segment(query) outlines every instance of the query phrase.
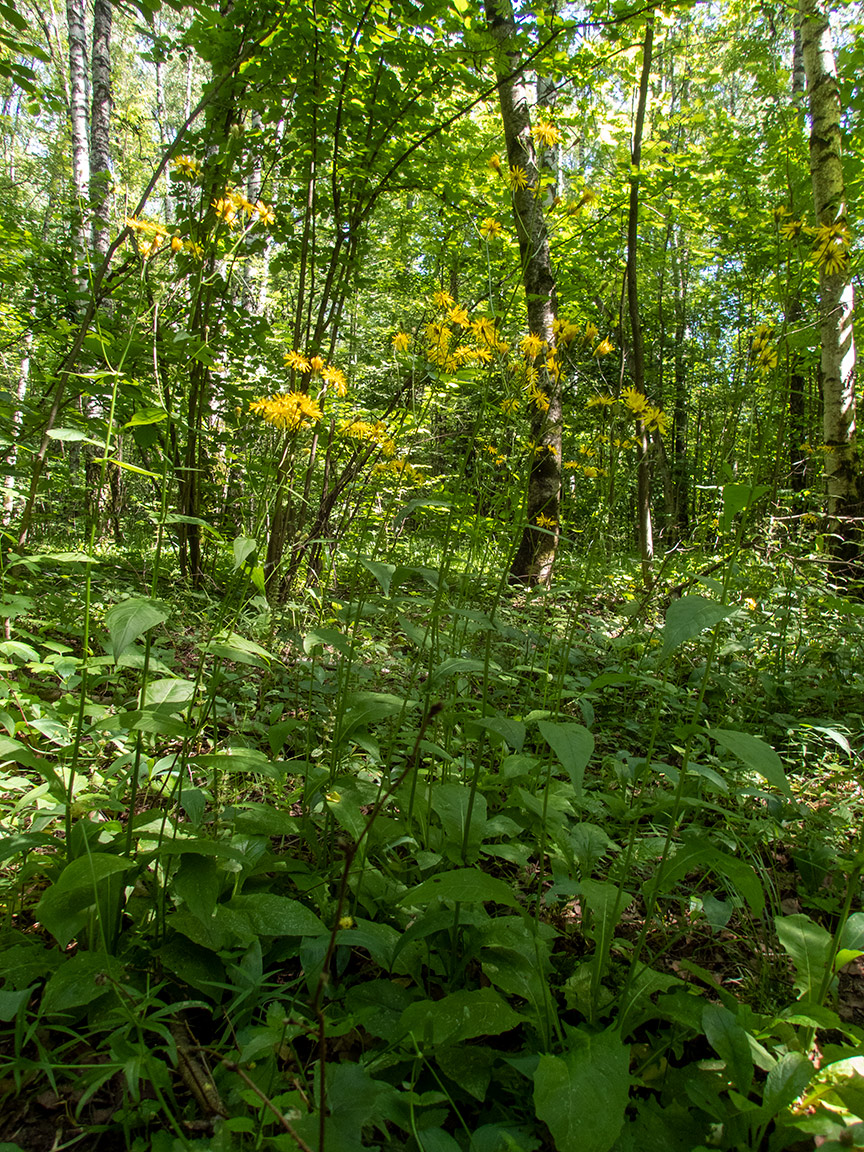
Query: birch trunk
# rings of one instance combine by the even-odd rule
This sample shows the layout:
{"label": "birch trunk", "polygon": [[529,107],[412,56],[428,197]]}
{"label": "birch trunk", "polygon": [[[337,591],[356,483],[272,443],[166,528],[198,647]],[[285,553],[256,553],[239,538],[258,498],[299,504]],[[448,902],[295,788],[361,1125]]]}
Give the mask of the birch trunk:
{"label": "birch trunk", "polygon": [[108,251],[112,195],[111,180],[110,130],[111,118],[111,70],[110,51],[112,27],[112,0],[95,0],[92,54],[92,96],[90,146],[90,174],[89,187],[92,216],[92,249],[99,263]]}
{"label": "birch trunk", "polygon": [[[546,223],[541,199],[538,164],[532,137],[529,109],[531,87],[522,75],[517,74],[516,29],[511,0],[485,0],[486,21],[499,50],[496,62],[500,106],[510,172],[524,173],[524,187],[512,180],[512,197],[530,332],[544,340],[549,354],[554,356],[557,304],[555,274],[552,266]],[[532,403],[531,438],[534,448],[525,501],[526,523],[510,570],[511,581],[532,585],[549,583],[560,534],[562,410],[560,381],[556,370],[547,368],[545,353],[535,359],[541,403]]]}
{"label": "birch trunk", "polygon": [[67,32],[69,59],[69,107],[72,142],[72,163],[73,189],[76,202],[73,227],[74,277],[80,292],[86,293],[88,284],[87,263],[87,239],[85,223],[85,211],[89,190],[88,104],[88,78],[84,0],[67,0]]}
{"label": "birch trunk", "polygon": [[[654,20],[653,13],[647,20],[643,50],[643,59],[631,155],[630,192],[628,222],[627,265],[627,295],[631,334],[633,387],[640,393],[645,394],[644,344],[639,305],[637,266],[639,203],[639,169],[641,162],[642,140],[652,57]],[[653,530],[651,512],[650,439],[640,418],[636,435],[639,445],[637,489],[638,540],[641,562],[643,585],[650,587],[652,580],[651,570],[654,556]]]}
{"label": "birch trunk", "polygon": [[[828,11],[819,0],[800,0],[802,58],[806,74],[810,121],[810,165],[817,227],[816,254],[820,264],[820,328],[827,511],[835,554],[848,561],[857,551],[856,532],[849,518],[857,514],[859,494],[859,466],[856,440],[855,351],[853,324],[854,295],[846,247],[848,237],[844,179],[841,157],[841,106]],[[829,236],[828,258],[819,254]]]}

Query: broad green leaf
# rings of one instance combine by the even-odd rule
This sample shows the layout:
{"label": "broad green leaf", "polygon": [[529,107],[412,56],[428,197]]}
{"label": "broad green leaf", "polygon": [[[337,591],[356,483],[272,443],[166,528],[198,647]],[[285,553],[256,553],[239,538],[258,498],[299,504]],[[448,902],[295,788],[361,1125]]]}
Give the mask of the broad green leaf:
{"label": "broad green leaf", "polygon": [[255,552],[258,544],[254,538],[238,536],[233,540],[232,544],[234,559],[234,571],[242,567]]}
{"label": "broad green leaf", "polygon": [[787,796],[792,795],[782,762],[773,748],[762,740],[749,734],[731,730],[713,728],[708,731],[712,738],[735,755],[751,770],[755,772],[770,784],[776,787]]}
{"label": "broad green leaf", "polygon": [[569,1029],[571,1048],[563,1057],[542,1055],[534,1073],[534,1103],[537,1117],[546,1123],[552,1135],[557,1152],[611,1152],[623,1125],[630,1091],[629,1047],[624,1045],[617,1030],[612,1029],[596,1034]]}
{"label": "broad green leaf", "polygon": [[753,1078],[754,1068],[748,1036],[732,1011],[720,1004],[707,1004],[703,1010],[702,1017],[702,1024],[705,1035],[711,1045],[726,1065],[727,1071],[738,1092],[745,1096],[749,1094]]}
{"label": "broad green leaf", "polygon": [[588,934],[596,946],[595,960],[601,971],[605,968],[612,942],[615,929],[623,913],[632,901],[632,897],[614,884],[591,880],[582,880],[580,888],[591,914],[591,922]]}
{"label": "broad green leaf", "polygon": [[520,908],[518,900],[508,884],[477,869],[463,868],[433,876],[402,895],[398,902],[415,907],[423,906],[437,899],[466,903],[481,903],[492,902],[515,908]]}
{"label": "broad green leaf", "polygon": [[420,1001],[411,1005],[402,1013],[400,1024],[403,1033],[411,1033],[418,1043],[430,1042],[434,1045],[455,1044],[481,1036],[499,1035],[518,1026],[525,1018],[516,1012],[491,987],[468,991],[463,990],[434,1001]]}
{"label": "broad green leaf", "polygon": [[98,464],[112,464],[123,470],[147,477],[156,481],[162,480],[158,474],[120,459],[106,456],[94,459],[93,463]]}
{"label": "broad green leaf", "polygon": [[[14,1020],[22,1005],[28,1001],[33,991],[32,987],[14,991],[6,989],[0,991],[0,1021],[8,1023]],[[2,1152],[3,1147],[0,1143],[0,1152]],[[9,1147],[18,1147],[10,1145]]]}
{"label": "broad green leaf", "polygon": [[272,893],[258,893],[236,896],[225,906],[229,911],[240,914],[248,920],[256,934],[269,937],[302,936],[318,936],[327,934],[329,930],[315,914],[298,901]]}
{"label": "broad green leaf", "polygon": [[849,951],[864,952],[864,912],[857,912],[849,916],[843,928],[839,942],[839,949]]}
{"label": "broad green leaf", "polygon": [[[481,660],[459,657],[449,657],[443,661],[433,670],[432,681],[437,687],[444,680],[453,675],[458,675],[482,673],[486,671],[487,665]],[[500,672],[500,666],[490,661],[488,667],[489,673]]]}
{"label": "broad green leaf", "polygon": [[666,657],[683,643],[697,636],[707,629],[712,628],[731,614],[731,609],[725,607],[717,602],[698,595],[688,595],[672,601],[666,613],[661,656]]}
{"label": "broad green leaf", "polygon": [[269,667],[270,663],[274,658],[271,653],[259,645],[235,633],[231,632],[216,637],[205,646],[205,652],[233,662],[258,667]]}
{"label": "broad green leaf", "polygon": [[479,727],[493,733],[508,744],[513,751],[519,753],[522,749],[527,733],[526,726],[521,722],[501,717],[479,717],[470,721],[470,725]]}
{"label": "broad green leaf", "polygon": [[737,483],[728,483],[723,486],[723,507],[719,523],[720,531],[725,533],[731,529],[734,516],[747,509],[769,491],[768,487]]}
{"label": "broad green leaf", "polygon": [[161,422],[168,418],[168,413],[162,408],[150,407],[137,410],[123,427],[130,428],[139,427],[153,424]]}
{"label": "broad green leaf", "polygon": [[540,733],[553,750],[567,773],[578,796],[582,794],[585,769],[594,750],[594,737],[588,729],[578,723],[557,723],[549,721],[539,721],[538,726]]}
{"label": "broad green leaf", "polygon": [[[479,791],[475,793],[472,805],[471,788],[454,782],[449,782],[431,786],[431,807],[440,818],[452,859],[461,858],[463,842],[466,848],[465,863],[474,863],[478,858],[487,819],[487,801]],[[471,814],[467,837],[466,832],[469,810]]]}
{"label": "broad green leaf", "polygon": [[169,614],[163,606],[151,600],[143,598],[131,598],[111,607],[106,614],[106,624],[111,640],[112,654],[116,662],[124,650],[151,628],[166,621]]}
{"label": "broad green leaf", "polygon": [[41,1013],[47,1017],[86,1005],[113,990],[113,984],[122,980],[123,968],[119,960],[105,953],[81,952],[68,960],[48,980],[41,1000]]}
{"label": "broad green leaf", "polygon": [[205,919],[213,914],[226,875],[215,860],[209,857],[190,852],[182,855],[180,866],[174,876],[173,881],[174,890],[191,912],[200,919]]}
{"label": "broad green leaf", "polygon": [[799,1097],[803,1094],[815,1072],[814,1065],[802,1052],[787,1052],[769,1071],[763,1095],[762,1106],[765,1120],[775,1116],[790,1106]]}
{"label": "broad green leaf", "polygon": [[832,947],[832,937],[823,927],[813,922],[806,914],[798,913],[787,916],[777,916],[774,921],[781,945],[793,961],[796,972],[795,986],[801,994],[801,999],[816,1001],[822,986]]}
{"label": "broad green leaf", "polygon": [[395,565],[380,562],[361,558],[360,561],[363,565],[375,578],[379,584],[385,597],[389,596],[390,592],[390,586],[396,569]]}
{"label": "broad green leaf", "polygon": [[77,442],[90,444],[104,449],[104,442],[96,440],[90,437],[84,432],[78,429],[68,428],[54,428],[49,430],[45,433],[50,439],[62,442]]}
{"label": "broad green leaf", "polygon": [[337,629],[321,627],[310,630],[303,639],[303,649],[306,654],[311,653],[315,647],[320,646],[333,648],[345,657],[351,654],[351,639]]}

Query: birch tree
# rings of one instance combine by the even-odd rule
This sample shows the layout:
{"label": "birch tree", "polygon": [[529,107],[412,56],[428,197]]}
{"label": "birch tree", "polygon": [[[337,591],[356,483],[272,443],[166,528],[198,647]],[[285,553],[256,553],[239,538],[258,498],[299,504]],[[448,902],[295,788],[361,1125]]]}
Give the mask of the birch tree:
{"label": "birch tree", "polygon": [[823,0],[800,0],[802,54],[806,76],[810,121],[810,164],[816,221],[814,254],[819,268],[821,361],[827,512],[836,554],[847,560],[856,552],[855,533],[848,519],[857,513],[859,500],[859,464],[856,439],[855,350],[853,323],[854,293],[847,252],[850,240],[841,152],[841,106],[829,17]]}

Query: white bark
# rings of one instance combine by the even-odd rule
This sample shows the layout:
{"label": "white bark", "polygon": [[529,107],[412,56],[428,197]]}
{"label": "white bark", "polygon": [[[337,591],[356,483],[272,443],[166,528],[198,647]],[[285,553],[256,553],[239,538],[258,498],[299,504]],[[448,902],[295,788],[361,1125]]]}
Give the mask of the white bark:
{"label": "white bark", "polygon": [[73,241],[75,252],[75,274],[80,290],[85,292],[87,285],[87,241],[84,221],[89,189],[89,162],[87,100],[88,92],[88,75],[84,0],[66,0],[69,65],[69,90],[70,124],[72,139],[72,166],[73,188],[76,204]]}
{"label": "white bark", "polygon": [[89,188],[92,213],[92,245],[94,254],[101,260],[108,251],[112,200],[110,140],[111,106],[111,69],[110,52],[112,25],[112,0],[95,0],[92,57],[92,99],[90,145],[90,173]]}
{"label": "white bark", "polygon": [[[853,322],[854,294],[847,260],[841,268],[820,267],[821,376],[824,414],[825,472],[829,517],[832,529],[842,541],[852,535],[841,519],[855,513],[858,497],[858,466],[856,440],[855,349]],[[820,0],[800,0],[801,39],[811,126],[810,165],[817,225],[843,227],[847,224],[844,180],[841,156],[841,109],[830,23],[826,8]]]}

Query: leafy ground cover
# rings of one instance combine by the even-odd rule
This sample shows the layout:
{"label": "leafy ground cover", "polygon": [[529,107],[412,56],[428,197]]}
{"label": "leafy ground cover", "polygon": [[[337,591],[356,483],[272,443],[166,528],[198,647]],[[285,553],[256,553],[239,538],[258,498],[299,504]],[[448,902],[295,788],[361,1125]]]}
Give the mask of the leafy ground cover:
{"label": "leafy ground cover", "polygon": [[429,1152],[647,1152],[864,1147],[860,760],[863,609],[833,588],[823,554],[802,538],[780,551],[769,538],[715,556],[683,553],[646,596],[633,561],[593,557],[561,566],[551,591],[508,588],[496,556],[483,571],[411,531],[375,555],[337,554],[320,585],[273,610],[252,584],[254,541],[234,541],[207,595],[140,579],[145,563],[58,553],[5,558],[0,723],[3,929],[0,938],[0,1148],[401,1149]]}

